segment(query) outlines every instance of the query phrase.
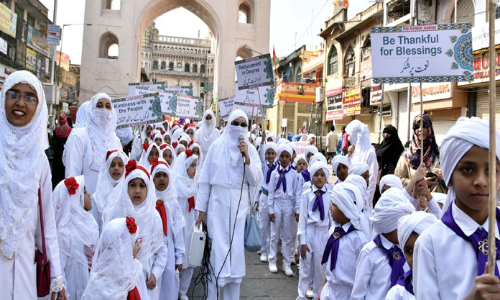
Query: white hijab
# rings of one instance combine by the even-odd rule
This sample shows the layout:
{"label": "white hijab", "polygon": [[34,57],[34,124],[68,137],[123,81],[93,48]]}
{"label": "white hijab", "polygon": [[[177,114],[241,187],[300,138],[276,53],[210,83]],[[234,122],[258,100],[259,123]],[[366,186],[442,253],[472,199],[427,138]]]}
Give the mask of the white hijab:
{"label": "white hijab", "polygon": [[113,179],[109,173],[110,166],[114,158],[118,157],[122,160],[124,167],[128,162],[128,158],[125,153],[120,150],[112,150],[107,152],[106,156],[106,164],[102,166],[98,176],[98,179],[95,192],[92,196],[97,209],[100,214],[103,214],[106,208],[109,196],[118,184],[124,179],[125,175],[125,169],[120,179],[117,180]]}
{"label": "white hijab", "polygon": [[347,126],[345,130],[348,134],[350,143],[355,146],[355,150],[353,153],[351,158],[353,162],[356,161],[362,161],[366,162],[370,151],[373,147],[370,142],[368,126],[358,120],[352,120]]}
{"label": "white hijab", "polygon": [[[32,226],[38,211],[38,190],[40,186],[40,172],[42,168],[43,161],[47,159],[43,150],[48,149],[47,126],[48,116],[44,90],[39,80],[31,73],[27,71],[18,71],[11,74],[7,79],[1,92],[0,117],[0,229],[1,252],[5,256],[12,257],[17,249],[19,242],[25,238],[27,232]],[[12,125],[7,121],[5,104],[6,100],[5,93],[18,83],[24,83],[30,85],[36,92],[38,99],[37,107],[32,119],[27,125],[20,127]]]}
{"label": "white hijab", "polygon": [[[248,135],[248,128],[239,126],[231,125],[233,121],[239,118],[244,118],[248,125],[247,115],[244,111],[237,109],[232,112],[228,119],[228,124],[220,138],[215,141],[210,148],[205,160],[203,168],[200,176],[199,183],[209,183],[213,185],[220,185],[228,187],[240,187],[243,180],[243,159],[238,147],[240,135],[249,146]],[[248,146],[248,149],[252,166],[256,165],[258,169],[261,169],[261,164],[259,156],[255,147]]]}
{"label": "white hijab", "polygon": [[117,116],[111,104],[111,111],[104,109],[100,109],[96,107],[97,104],[100,99],[108,99],[111,103],[111,99],[106,93],[97,93],[91,100],[92,107],[89,113],[89,118],[86,126],[92,149],[92,161],[90,165],[90,169],[99,172],[104,163],[107,150],[111,140],[115,135]]}
{"label": "white hijab", "polygon": [[143,152],[143,154],[140,159],[139,164],[145,168],[146,170],[150,170],[150,163],[148,159],[149,155],[153,148],[156,148],[159,154],[159,155],[163,153],[162,152],[155,142],[153,140],[148,146],[147,150]]}
{"label": "white hijab", "polygon": [[177,156],[175,150],[171,145],[165,143],[160,146],[160,148],[161,152],[159,157],[162,158],[163,158],[163,154],[166,150],[170,150],[172,154],[173,160],[172,158],[172,162],[170,166],[172,169],[175,164],[175,160],[176,162]]}
{"label": "white hijab", "polygon": [[[163,227],[161,219],[155,208],[156,198],[155,188],[148,171],[137,165],[135,161],[131,160],[127,165],[125,179],[120,182],[109,198],[108,203],[104,218],[106,223],[114,219],[129,216],[135,218],[137,224],[141,229],[139,236],[142,240],[141,246],[138,255],[139,261],[144,261],[151,258],[156,251],[163,245]],[[133,204],[128,193],[128,183],[135,178],[141,178],[145,183],[147,187],[147,193],[145,201],[139,205]]]}
{"label": "white hijab", "polygon": [[[54,210],[60,252],[66,256],[70,257],[79,263],[84,265],[87,269],[91,268],[92,259],[99,237],[99,228],[92,214],[84,209],[84,175],[79,176],[67,178],[59,183],[54,190],[53,194],[52,203]],[[71,182],[71,178],[79,185],[72,196],[69,191],[70,189],[67,185]]]}
{"label": "white hijab", "polygon": [[91,101],[87,101],[80,105],[80,106],[77,112],[76,117],[76,121],[74,127],[75,128],[82,128],[86,126],[89,114],[91,109],[91,105],[92,105]]}
{"label": "white hijab", "polygon": [[99,239],[92,264],[89,282],[81,299],[84,300],[103,299],[114,300],[122,300],[127,298],[128,292],[137,286],[142,270],[142,266],[139,260],[133,258],[133,248],[139,236],[141,228],[137,228],[137,232],[132,234],[127,227],[126,218],[124,217],[112,220],[104,226],[102,234]]}
{"label": "white hijab", "polygon": [[[181,153],[177,159],[176,163],[173,169],[174,179],[175,188],[179,197],[183,201],[196,195],[197,188],[195,178],[190,178],[187,173],[187,170],[194,160],[198,160],[198,157],[190,151],[186,151]],[[188,157],[186,152],[192,154]]]}

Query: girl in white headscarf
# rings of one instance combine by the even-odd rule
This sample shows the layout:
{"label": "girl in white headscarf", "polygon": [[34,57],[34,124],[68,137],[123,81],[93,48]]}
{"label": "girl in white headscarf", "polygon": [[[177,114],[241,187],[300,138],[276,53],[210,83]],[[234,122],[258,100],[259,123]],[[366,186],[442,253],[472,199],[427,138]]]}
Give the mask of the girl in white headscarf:
{"label": "girl in white headscarf", "polygon": [[162,220],[164,234],[162,238],[168,250],[168,255],[167,264],[161,277],[161,282],[158,283],[159,287],[160,299],[177,299],[179,295],[179,277],[175,274],[183,269],[183,261],[189,254],[185,252],[185,244],[183,230],[185,223],[184,217],[178,201],[174,185],[174,178],[173,173],[166,161],[160,158],[152,161],[152,169],[151,173],[156,191],[156,209],[159,213]]}
{"label": "girl in white headscarf", "polygon": [[150,162],[155,158],[159,158],[161,152],[160,148],[156,143],[152,142],[153,143],[144,144],[143,147],[144,148],[144,152],[139,163],[142,166],[147,170],[151,170]]}
{"label": "girl in white headscarf", "polygon": [[130,156],[130,159],[135,159],[133,160],[139,161],[141,158],[143,151],[143,144],[147,142],[151,142],[151,136],[152,132],[154,129],[154,125],[152,124],[148,124],[146,125],[141,125],[141,131],[137,134],[136,135],[134,139]]}
{"label": "girl in white headscarf", "polygon": [[177,157],[174,149],[171,145],[167,144],[162,144],[160,147],[161,152],[160,157],[164,159],[169,165],[171,167],[173,167],[175,163],[176,157]]}
{"label": "girl in white headscarf", "polygon": [[348,155],[351,165],[355,162],[365,162],[369,167],[369,181],[367,193],[369,198],[368,199],[370,211],[373,209],[373,199],[377,183],[378,175],[378,163],[374,147],[371,145],[369,133],[367,125],[357,120],[353,120],[346,126],[346,132],[349,136],[349,140],[351,144],[350,151]]}
{"label": "girl in white headscarf", "polygon": [[157,300],[159,279],[165,267],[168,255],[167,249],[163,242],[163,230],[162,221],[158,213],[155,208],[156,198],[155,188],[148,171],[140,165],[137,165],[135,161],[131,159],[126,166],[126,170],[125,177],[116,188],[110,196],[107,210],[104,218],[106,223],[114,219],[129,216],[133,217],[140,228],[139,236],[141,243],[138,259],[142,264],[143,270],[138,285],[138,289],[142,300]]}
{"label": "girl in white headscarf", "polygon": [[172,142],[172,146],[174,147],[176,157],[179,157],[181,153],[185,151],[186,149],[186,147],[182,144],[178,142],[174,142],[173,144]]}
{"label": "girl in white headscarf", "polygon": [[[209,284],[209,300],[217,299],[216,282],[219,288],[220,299],[239,299],[240,284],[245,273],[245,255],[243,241],[245,222],[249,207],[249,186],[255,188],[260,184],[262,176],[260,159],[254,147],[249,147],[247,134],[248,128],[248,119],[246,113],[241,110],[234,110],[229,117],[228,124],[221,137],[214,142],[208,151],[199,181],[199,190],[197,195],[196,208],[200,213],[197,223],[206,221],[209,236],[212,240],[212,248],[210,259],[215,274],[212,274],[212,280]],[[243,136],[244,140],[239,143],[239,136]],[[246,158],[241,157],[243,152]]]}
{"label": "girl in white headscarf", "polygon": [[48,115],[43,86],[39,80],[31,73],[27,71],[19,71],[11,74],[5,82],[1,92],[0,107],[0,252],[0,292],[9,299],[36,299],[37,295],[35,269],[33,265],[35,248],[42,249],[41,227],[39,221],[39,199],[42,204],[46,249],[51,271],[51,292],[58,292],[58,299],[64,299],[64,288],[60,265],[56,226],[52,202],[52,187],[49,162],[44,152],[48,147],[47,128]]}
{"label": "girl in white headscarf", "polygon": [[99,230],[98,225],[89,211],[91,207],[90,195],[85,191],[84,182],[84,176],[73,177],[67,178],[59,183],[54,190],[53,197],[53,203],[56,221],[60,253],[61,267],[64,271],[63,276],[69,298],[79,300],[82,296],[89,280],[89,271],[92,267],[92,261],[99,237]]}
{"label": "girl in white headscarf", "polygon": [[184,258],[183,267],[180,276],[179,297],[181,298],[186,295],[191,282],[192,277],[194,270],[194,266],[191,266],[189,262],[189,254],[194,224],[196,219],[195,210],[195,198],[197,190],[196,179],[196,170],[198,158],[192,151],[188,149],[179,156],[173,170],[175,189],[178,195],[177,199],[183,213],[186,224],[184,228],[184,239],[186,242],[186,253],[189,253]]}
{"label": "girl in white headscarf", "polygon": [[142,272],[141,262],[137,258],[138,253],[140,246],[140,241],[139,237],[140,229],[137,225],[133,217],[125,217],[112,220],[104,226],[103,232],[98,242],[92,264],[89,281],[81,300],[98,300],[102,299],[113,300],[134,299],[139,299],[134,297],[140,296],[137,288]]}
{"label": "girl in white headscarf", "polygon": [[[65,164],[65,177],[72,177],[81,175],[85,175],[86,187],[87,191],[92,195],[96,189],[98,176],[102,166],[106,164],[106,154],[109,149],[123,149],[120,141],[115,133],[116,125],[116,114],[111,103],[111,99],[106,93],[97,93],[91,100],[92,107],[90,111],[86,126],[82,128],[74,128],[65,145],[65,152],[63,160]],[[99,216],[97,210],[97,205],[93,204],[92,213],[95,219],[99,221]]]}
{"label": "girl in white headscarf", "polygon": [[99,216],[96,220],[99,225],[100,232],[102,228],[103,216],[106,209],[109,197],[117,185],[122,181],[125,176],[125,166],[128,162],[128,157],[120,150],[115,149],[107,152],[106,157],[106,164],[102,166],[100,173],[99,171],[98,181],[95,193],[91,195],[93,202],[96,207]]}

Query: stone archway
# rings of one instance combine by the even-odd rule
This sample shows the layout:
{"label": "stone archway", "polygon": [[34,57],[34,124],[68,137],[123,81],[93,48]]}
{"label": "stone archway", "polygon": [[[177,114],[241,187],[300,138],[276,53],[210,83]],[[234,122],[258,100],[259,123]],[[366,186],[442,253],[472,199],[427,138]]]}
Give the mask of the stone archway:
{"label": "stone archway", "polygon": [[[141,45],[143,32],[150,23],[163,14],[177,8],[182,7],[193,13],[206,23],[215,38],[214,99],[222,98],[224,94],[228,96],[234,94],[234,62],[237,52],[242,45],[251,45],[252,49],[262,53],[269,53],[270,0],[253,0],[253,24],[238,24],[238,2],[233,0],[134,0],[128,5],[122,5],[118,11],[104,8],[102,2],[107,0],[86,0],[85,23],[94,24],[84,28],[84,40],[82,52],[81,95],[82,102],[90,99],[94,92],[98,92],[103,88],[107,86],[116,92],[111,97],[127,96],[128,83],[140,81]],[[112,60],[99,57],[99,39],[104,33],[113,34],[120,42],[120,52],[118,57]]]}

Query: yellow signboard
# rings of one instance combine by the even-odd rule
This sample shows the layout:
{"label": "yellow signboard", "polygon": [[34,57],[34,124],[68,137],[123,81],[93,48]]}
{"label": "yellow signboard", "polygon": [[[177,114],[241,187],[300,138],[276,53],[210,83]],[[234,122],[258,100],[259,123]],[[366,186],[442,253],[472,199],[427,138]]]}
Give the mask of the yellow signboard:
{"label": "yellow signboard", "polygon": [[4,4],[0,3],[0,30],[12,36],[12,37],[16,37],[16,33],[17,15],[6,6]]}

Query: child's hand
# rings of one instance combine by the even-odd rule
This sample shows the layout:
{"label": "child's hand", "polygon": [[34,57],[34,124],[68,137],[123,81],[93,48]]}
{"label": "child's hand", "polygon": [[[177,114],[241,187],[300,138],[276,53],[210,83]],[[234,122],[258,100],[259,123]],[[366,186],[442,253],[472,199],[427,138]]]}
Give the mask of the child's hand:
{"label": "child's hand", "polygon": [[418,211],[425,211],[426,208],[427,210],[428,204],[427,200],[425,196],[421,196],[418,201]]}
{"label": "child's hand", "polygon": [[433,170],[434,175],[435,174],[436,174],[439,180],[444,181],[444,177],[441,169],[435,168]]}
{"label": "child's hand", "polygon": [[488,274],[488,264],[486,264],[485,272],[486,273],[482,275],[475,278],[474,284],[472,290],[469,294],[464,300],[473,300],[500,299],[500,288],[499,279],[494,275]]}
{"label": "child's hand", "polygon": [[146,283],[147,287],[147,288],[151,290],[153,290],[156,286],[156,278],[154,274],[152,272],[150,278]]}
{"label": "child's hand", "polygon": [[175,269],[179,271],[180,273],[182,270],[183,265],[181,264],[179,264],[175,266]]}
{"label": "child's hand", "polygon": [[275,221],[275,214],[270,214],[269,217],[270,221],[274,223]]}
{"label": "child's hand", "polygon": [[302,245],[301,245],[300,249],[301,259],[306,259],[307,252],[310,252],[310,250],[306,244]]}
{"label": "child's hand", "polygon": [[206,213],[199,211],[199,215],[196,221],[196,226],[199,226],[200,224],[201,223],[206,224]]}
{"label": "child's hand", "polygon": [[426,183],[427,182],[423,180],[419,182],[418,182],[416,186],[417,194],[420,196],[424,196],[429,202],[432,198],[432,196],[428,187]]}
{"label": "child's hand", "polygon": [[355,151],[355,147],[356,146],[352,145],[350,147],[349,145],[348,152],[348,157],[350,157],[353,153]]}
{"label": "child's hand", "polygon": [[422,163],[414,174],[413,173],[412,179],[415,181],[419,181],[425,178],[426,173],[427,169],[424,163]]}
{"label": "child's hand", "polygon": [[299,222],[299,219],[300,215],[299,214],[295,214],[296,223],[297,222]]}

